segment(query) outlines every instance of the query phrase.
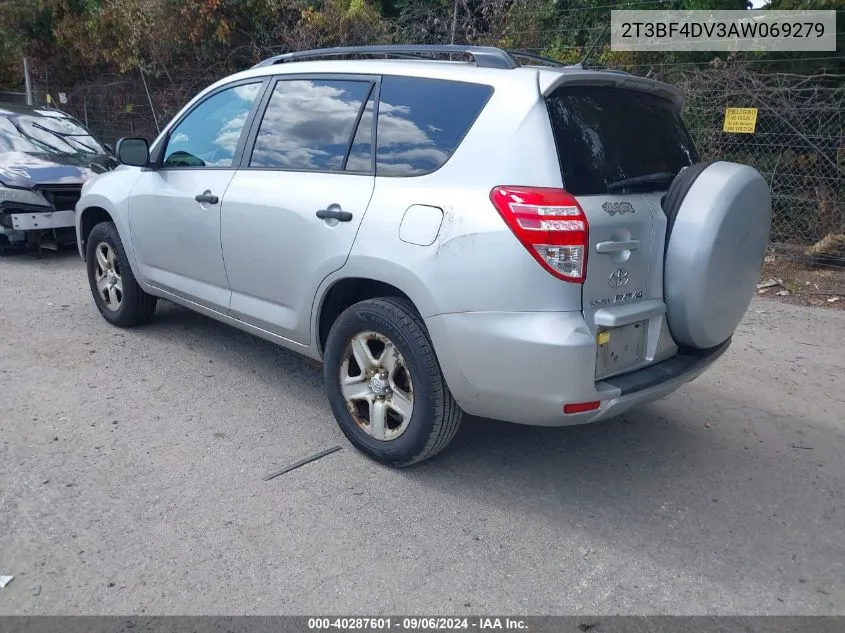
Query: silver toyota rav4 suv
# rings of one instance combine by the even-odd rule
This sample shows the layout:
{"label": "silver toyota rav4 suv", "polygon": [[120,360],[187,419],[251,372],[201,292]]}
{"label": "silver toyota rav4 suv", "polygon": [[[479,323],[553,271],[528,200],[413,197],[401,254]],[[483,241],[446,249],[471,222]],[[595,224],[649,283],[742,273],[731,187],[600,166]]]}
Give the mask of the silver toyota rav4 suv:
{"label": "silver toyota rav4 suv", "polygon": [[210,86],[188,103],[150,147],[141,139],[121,139],[116,150],[123,165],[88,182],[76,209],[76,231],[96,306],[107,321],[122,328],[149,322],[161,297],[323,362],[327,396],[338,425],[354,446],[373,458],[394,466],[412,465],[436,454],[454,438],[463,414],[533,425],[569,425],[598,421],[662,397],[697,377],[725,351],[753,296],[771,229],[771,199],[766,181],[752,167],[726,162],[701,162],[680,115],[682,95],[669,85],[619,72],[589,70],[491,47],[382,46],[309,51],[280,55]]}

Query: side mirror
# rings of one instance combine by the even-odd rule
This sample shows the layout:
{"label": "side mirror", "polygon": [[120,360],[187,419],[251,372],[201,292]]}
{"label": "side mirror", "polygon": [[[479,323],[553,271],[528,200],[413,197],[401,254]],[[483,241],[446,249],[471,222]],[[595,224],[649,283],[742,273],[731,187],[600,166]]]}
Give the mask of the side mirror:
{"label": "side mirror", "polygon": [[116,155],[118,159],[122,164],[141,167],[146,167],[149,163],[149,146],[146,140],[141,138],[121,138],[116,145]]}

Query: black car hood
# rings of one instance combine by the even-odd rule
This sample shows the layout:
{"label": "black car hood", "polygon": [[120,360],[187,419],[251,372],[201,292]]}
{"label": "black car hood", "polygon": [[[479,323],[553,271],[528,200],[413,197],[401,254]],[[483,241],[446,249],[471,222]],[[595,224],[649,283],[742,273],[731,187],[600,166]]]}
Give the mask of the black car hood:
{"label": "black car hood", "polygon": [[113,169],[119,164],[113,157],[106,155],[62,155],[34,154],[19,152],[2,152],[0,156],[0,182],[5,186],[30,189],[40,184],[63,184],[74,185],[81,184],[92,175]]}

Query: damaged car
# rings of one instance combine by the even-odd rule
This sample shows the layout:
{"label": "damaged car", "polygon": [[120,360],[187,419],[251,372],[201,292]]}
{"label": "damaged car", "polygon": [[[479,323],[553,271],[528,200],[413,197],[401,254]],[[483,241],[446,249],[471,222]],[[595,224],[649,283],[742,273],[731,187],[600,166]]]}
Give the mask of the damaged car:
{"label": "damaged car", "polygon": [[55,248],[75,242],[75,205],[80,196],[82,185],[91,175],[108,171],[118,165],[109,148],[98,140],[78,121],[62,111],[23,105],[0,103],[0,253],[16,250]]}

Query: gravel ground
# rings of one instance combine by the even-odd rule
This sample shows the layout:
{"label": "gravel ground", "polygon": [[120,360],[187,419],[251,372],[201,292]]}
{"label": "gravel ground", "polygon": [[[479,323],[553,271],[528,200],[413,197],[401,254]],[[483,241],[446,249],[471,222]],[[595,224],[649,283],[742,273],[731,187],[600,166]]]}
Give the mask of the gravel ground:
{"label": "gravel ground", "polygon": [[[801,262],[784,258],[767,257],[760,280],[766,287],[758,290],[758,294],[765,295],[786,303],[834,309],[845,310],[845,259],[842,267],[834,268],[810,267]],[[779,285],[767,286],[773,281],[778,281]],[[784,296],[777,295],[785,292]]]}
{"label": "gravel ground", "polygon": [[[670,397],[613,421],[581,427],[542,430],[470,418],[449,451],[430,463],[399,472],[381,467],[352,451],[336,427],[322,392],[319,368],[289,352],[169,304],[160,305],[154,325],[128,332],[108,326],[96,312],[76,253],[67,252],[37,260],[26,256],[0,259],[0,573],[16,577],[0,594],[0,614],[498,613],[545,614],[845,614],[845,311],[816,309],[756,299],[726,356],[706,374]],[[336,444],[343,450],[269,482],[261,478],[272,469]]]}

